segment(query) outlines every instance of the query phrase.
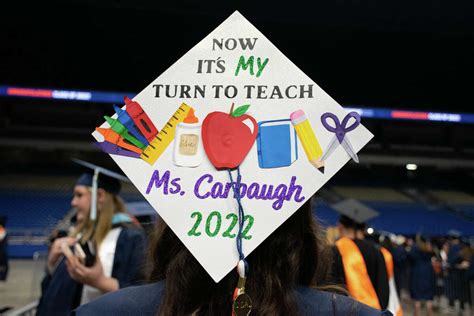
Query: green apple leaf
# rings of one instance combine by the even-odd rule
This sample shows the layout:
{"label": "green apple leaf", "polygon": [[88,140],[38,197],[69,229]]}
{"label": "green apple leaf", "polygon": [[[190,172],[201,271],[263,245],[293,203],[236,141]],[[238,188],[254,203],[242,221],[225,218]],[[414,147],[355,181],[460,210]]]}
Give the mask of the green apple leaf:
{"label": "green apple leaf", "polygon": [[243,105],[234,110],[231,114],[232,117],[239,117],[243,115],[247,111],[250,106],[250,104],[247,104]]}

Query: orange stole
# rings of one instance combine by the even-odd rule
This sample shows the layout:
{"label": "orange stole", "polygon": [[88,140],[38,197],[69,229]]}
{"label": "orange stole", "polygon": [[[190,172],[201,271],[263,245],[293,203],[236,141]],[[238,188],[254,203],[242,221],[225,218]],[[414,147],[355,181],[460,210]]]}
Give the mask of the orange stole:
{"label": "orange stole", "polygon": [[389,279],[393,277],[394,277],[394,271],[393,258],[391,254],[386,248],[382,247],[380,249],[383,255],[387,270],[388,276]]}
{"label": "orange stole", "polygon": [[381,307],[377,295],[369,277],[364,259],[358,247],[351,239],[344,237],[335,242],[342,258],[347,288],[352,297],[365,304],[374,308],[381,310]]}
{"label": "orange stole", "polygon": [[387,309],[391,312],[396,316],[403,316],[403,312],[396,290],[395,282],[394,277],[394,269],[393,256],[386,248],[382,247],[380,249],[383,255],[386,266],[389,282],[389,301]]}

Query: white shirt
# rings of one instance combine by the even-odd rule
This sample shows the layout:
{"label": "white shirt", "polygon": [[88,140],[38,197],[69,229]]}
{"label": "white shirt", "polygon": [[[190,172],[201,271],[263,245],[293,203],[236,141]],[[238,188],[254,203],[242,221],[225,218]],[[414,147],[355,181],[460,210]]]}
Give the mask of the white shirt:
{"label": "white shirt", "polygon": [[[117,241],[119,236],[122,229],[121,227],[117,227],[110,230],[102,242],[100,246],[98,254],[102,265],[104,275],[107,277],[111,277],[116,247]],[[103,294],[100,290],[97,289],[88,285],[84,285],[82,292],[81,305],[89,302],[97,298]]]}

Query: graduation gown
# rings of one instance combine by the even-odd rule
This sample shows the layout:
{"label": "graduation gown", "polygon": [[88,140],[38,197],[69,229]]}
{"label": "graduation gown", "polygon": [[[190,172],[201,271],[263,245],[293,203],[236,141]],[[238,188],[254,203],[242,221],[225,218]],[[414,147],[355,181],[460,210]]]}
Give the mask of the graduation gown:
{"label": "graduation gown", "polygon": [[410,275],[410,294],[413,300],[433,300],[435,289],[435,275],[431,260],[433,253],[429,252],[424,252],[419,249],[415,246],[407,253],[409,260],[411,264]]}
{"label": "graduation gown", "polygon": [[[52,275],[46,275],[41,284],[42,294],[37,309],[37,316],[66,316],[74,309],[79,306],[82,293],[82,284],[78,283],[71,278],[68,273],[64,258],[60,258],[61,261]],[[111,277],[117,279],[121,288],[142,283],[144,279],[143,271],[145,242],[145,235],[143,230],[124,225],[120,233],[117,242]]]}
{"label": "graduation gown", "polygon": [[0,240],[0,281],[5,281],[7,277],[8,273],[9,266],[8,261],[8,234],[5,233],[4,237]]}
{"label": "graduation gown", "polygon": [[[377,295],[382,310],[386,309],[389,301],[389,289],[388,276],[383,255],[379,249],[371,242],[364,240],[353,240],[363,257],[367,270],[371,282]],[[341,284],[345,285],[346,283],[343,263],[341,255],[336,246],[333,247],[334,260],[332,269],[331,282],[337,284]]]}
{"label": "graduation gown", "polygon": [[[122,316],[131,315],[152,316],[156,315],[161,302],[164,289],[164,282],[135,287],[131,287],[102,296],[96,300],[81,306],[71,315],[82,316],[92,315],[111,316]],[[348,297],[318,290],[306,287],[298,287],[295,294],[300,311],[300,315],[305,316],[323,315],[342,316],[350,315],[353,316],[372,316],[379,315],[388,316],[392,314],[386,311],[382,312],[360,303]]]}

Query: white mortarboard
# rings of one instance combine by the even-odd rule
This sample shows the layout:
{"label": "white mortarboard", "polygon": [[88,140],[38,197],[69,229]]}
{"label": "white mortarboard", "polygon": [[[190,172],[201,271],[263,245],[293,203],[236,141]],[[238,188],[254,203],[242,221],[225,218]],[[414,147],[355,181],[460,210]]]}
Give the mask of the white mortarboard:
{"label": "white mortarboard", "polygon": [[88,172],[85,173],[77,180],[76,185],[84,185],[92,187],[91,198],[91,202],[90,219],[94,222],[97,218],[97,189],[102,188],[106,191],[114,194],[118,194],[120,190],[120,181],[127,182],[131,182],[128,178],[115,172],[109,170],[105,168],[77,159],[71,159],[76,163],[88,169]]}
{"label": "white mortarboard", "polygon": [[[349,113],[295,65],[256,28],[238,12],[234,12],[231,16],[147,86],[132,100],[121,106],[138,128],[127,131],[127,126],[110,119],[100,127],[114,130],[138,148],[129,148],[141,153],[140,158],[111,153],[112,158],[214,280],[218,282],[235,267],[240,258],[236,245],[238,208],[230,180],[231,173],[242,195],[241,200],[244,210],[242,248],[245,256],[249,254],[294,213],[318,190],[364,147],[373,136],[355,117],[355,112]],[[147,139],[149,145],[138,142],[129,135],[138,131]],[[97,131],[92,134],[98,142],[104,139]],[[199,120],[188,120],[192,109]],[[313,166],[324,164],[324,174]],[[229,109],[235,101],[236,109],[229,114]],[[239,166],[240,176],[236,175],[235,166]]]}
{"label": "white mortarboard", "polygon": [[342,215],[346,216],[353,221],[358,224],[362,224],[370,220],[379,216],[378,212],[366,205],[354,199],[347,199],[342,201],[335,204],[331,205],[332,208]]}

